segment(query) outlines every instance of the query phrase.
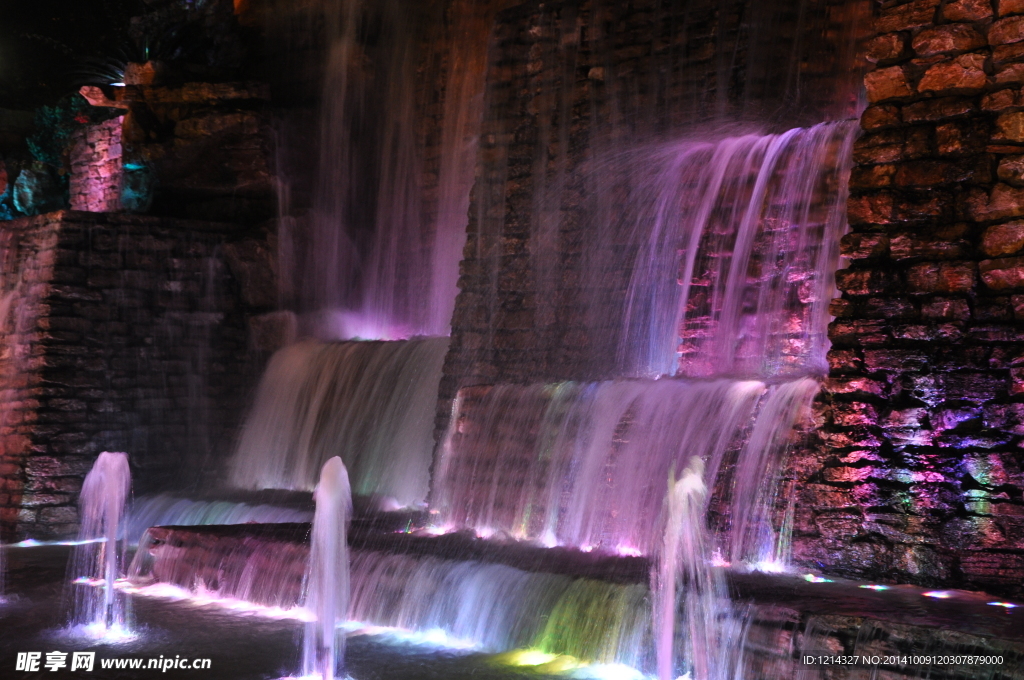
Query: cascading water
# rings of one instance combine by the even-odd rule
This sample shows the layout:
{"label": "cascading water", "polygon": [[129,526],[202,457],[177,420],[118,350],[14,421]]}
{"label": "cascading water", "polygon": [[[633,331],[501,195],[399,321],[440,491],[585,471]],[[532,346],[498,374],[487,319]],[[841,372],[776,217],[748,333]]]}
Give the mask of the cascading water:
{"label": "cascading water", "polygon": [[129,622],[126,597],[114,588],[123,567],[123,550],[118,549],[121,520],[131,487],[131,476],[127,453],[102,452],[99,456],[84,481],[79,501],[81,520],[79,540],[84,542],[74,548],[70,565],[74,595],[71,625],[85,627],[88,631],[103,635],[116,628],[126,628]]}
{"label": "cascading water", "polygon": [[321,466],[331,457],[339,454],[351,473],[353,494],[386,498],[385,507],[408,507],[422,503],[427,493],[438,382],[448,343],[447,338],[429,338],[395,342],[301,343],[284,348],[273,356],[258,389],[255,404],[246,422],[231,467],[230,481],[237,487],[256,489],[269,488],[313,490]]}
{"label": "cascading water", "polygon": [[[284,200],[283,267],[291,302],[306,317],[305,331],[326,339],[398,339],[420,335],[447,336],[457,291],[458,264],[465,238],[469,190],[473,181],[475,153],[480,124],[488,28],[498,3],[455,2],[448,20],[438,4],[403,0],[320,0],[311,11],[321,18],[326,41],[317,154],[312,194],[305,216],[301,207]],[[434,111],[422,88],[424,74],[444,86],[441,110]],[[437,118],[440,140],[424,139],[421,125],[425,117]],[[285,135],[280,141],[284,147],[301,144]],[[296,174],[311,173],[306,160]],[[299,177],[285,177],[285,182],[299,182]]]}
{"label": "cascading water", "polygon": [[154,496],[135,499],[130,513],[125,521],[124,539],[131,545],[136,545],[149,527],[162,526],[226,525],[252,523],[309,523],[312,519],[312,511],[265,504],[253,505],[248,503],[217,500],[206,501],[183,498],[169,494],[158,494]]}
{"label": "cascading water", "polygon": [[347,541],[347,530],[352,508],[351,492],[347,472],[341,458],[333,457],[324,464],[315,493],[316,508],[311,531],[311,545],[305,585],[305,607],[316,615],[316,620],[306,623],[303,644],[302,676],[333,680],[339,666],[344,667],[344,636],[339,636],[336,629],[338,620],[346,617],[350,592],[349,575],[349,553]]}

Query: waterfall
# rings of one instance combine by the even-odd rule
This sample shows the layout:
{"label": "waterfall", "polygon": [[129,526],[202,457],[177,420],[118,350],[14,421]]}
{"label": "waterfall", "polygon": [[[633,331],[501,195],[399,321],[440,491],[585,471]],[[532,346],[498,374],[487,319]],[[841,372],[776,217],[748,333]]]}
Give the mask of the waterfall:
{"label": "waterfall", "polygon": [[858,128],[852,121],[791,130],[777,135],[745,135],[712,142],[686,140],[651,149],[641,149],[609,161],[609,171],[621,165],[629,172],[632,194],[613,231],[626,234],[636,251],[623,309],[619,351],[620,366],[628,375],[749,376],[824,374],[828,304],[833,294],[839,240],[845,229],[848,166]]}
{"label": "waterfall", "polygon": [[124,507],[130,493],[131,479],[127,453],[102,452],[99,456],[84,481],[79,501],[81,520],[79,540],[85,542],[76,546],[71,557],[71,574],[75,590],[71,624],[77,626],[85,626],[104,632],[127,625],[126,597],[115,589],[114,584],[123,569],[123,550],[118,550],[118,541]]}
{"label": "waterfall", "polygon": [[168,494],[158,494],[153,496],[136,498],[125,522],[124,538],[129,545],[137,545],[147,529],[156,526],[224,525],[254,523],[310,523],[313,514],[307,510],[264,504],[253,505],[248,503],[217,500],[195,500]]}
{"label": "waterfall", "polygon": [[305,583],[304,606],[316,615],[316,621],[306,622],[303,643],[302,677],[316,676],[324,680],[333,680],[338,666],[343,668],[345,651],[344,636],[339,637],[336,630],[337,621],[344,618],[348,612],[350,566],[347,539],[349,521],[352,509],[351,493],[347,471],[340,458],[333,457],[324,464],[314,495],[316,506],[311,532],[311,545]]}
{"label": "waterfall", "polygon": [[[284,192],[282,256],[287,302],[305,315],[307,332],[326,339],[401,339],[418,335],[447,336],[457,293],[458,263],[463,248],[481,114],[489,28],[495,10],[491,3],[455,2],[447,19],[439,4],[400,0],[322,0],[312,5],[324,33],[326,55],[322,64],[317,141],[304,155],[304,132],[281,136],[284,155],[302,156],[283,177],[285,186],[312,184],[307,206]],[[434,102],[425,82],[444,93],[439,104]],[[427,119],[436,127],[436,139],[423,131]]]}
{"label": "waterfall", "polygon": [[231,466],[229,481],[236,486],[251,489],[274,488],[313,490],[321,466],[331,457],[339,454],[351,474],[353,494],[364,496],[378,496],[390,507],[407,507],[422,503],[427,494],[438,383],[448,342],[447,337],[388,342],[300,343],[279,350],[271,360],[260,383],[254,405],[246,421]]}

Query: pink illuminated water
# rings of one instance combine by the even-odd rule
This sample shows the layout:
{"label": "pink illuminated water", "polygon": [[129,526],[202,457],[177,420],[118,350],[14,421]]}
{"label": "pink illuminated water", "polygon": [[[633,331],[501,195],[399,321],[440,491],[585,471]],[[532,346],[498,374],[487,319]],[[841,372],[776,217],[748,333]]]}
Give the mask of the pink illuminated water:
{"label": "pink illuminated water", "polygon": [[[312,204],[306,215],[293,215],[284,220],[282,252],[286,285],[311,334],[326,339],[402,339],[420,335],[447,336],[457,293],[458,266],[465,237],[469,201],[481,115],[489,20],[495,10],[484,3],[456,2],[448,21],[434,5],[396,0],[320,0],[310,6],[321,19],[328,39],[319,114],[318,159],[315,169]],[[438,113],[425,113],[424,75],[443,87],[443,103]],[[440,148],[430,147],[422,132],[424,115],[439,118]],[[432,51],[447,49],[443,62]]]}
{"label": "pink illuminated water", "polygon": [[284,348],[274,355],[262,378],[251,413],[247,417],[231,467],[230,482],[237,487],[254,489],[273,488],[313,490],[322,465],[333,456],[340,455],[351,474],[353,494],[378,497],[390,507],[407,507],[422,504],[427,494],[437,391],[448,338],[429,338],[404,341],[327,343],[307,341]]}
{"label": "pink illuminated water", "polygon": [[119,551],[119,537],[121,522],[131,485],[131,474],[126,453],[103,452],[99,456],[84,481],[79,501],[81,522],[79,536],[80,544],[75,546],[71,559],[69,576],[74,583],[94,581],[101,583],[101,587],[74,586],[74,598],[71,620],[72,626],[91,626],[103,631],[127,626],[127,601],[113,586],[124,568],[123,546]]}
{"label": "pink illuminated water", "polygon": [[351,493],[347,471],[340,458],[332,457],[324,464],[314,495],[316,506],[311,532],[311,545],[304,590],[304,607],[315,615],[316,621],[306,622],[302,650],[302,676],[307,677],[314,676],[326,680],[333,680],[339,668],[343,668],[345,651],[344,636],[336,634],[337,621],[346,619],[350,593],[349,574],[348,525],[352,509]]}

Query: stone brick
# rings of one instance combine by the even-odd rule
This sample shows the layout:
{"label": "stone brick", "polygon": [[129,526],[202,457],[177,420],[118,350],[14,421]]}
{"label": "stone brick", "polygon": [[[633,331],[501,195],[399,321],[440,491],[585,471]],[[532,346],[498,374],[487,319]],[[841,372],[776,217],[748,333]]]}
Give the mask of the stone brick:
{"label": "stone brick", "polygon": [[840,241],[841,254],[851,259],[864,259],[884,256],[888,253],[889,245],[889,237],[884,234],[871,232],[867,233],[848,233]]}
{"label": "stone brick", "polygon": [[960,299],[936,298],[924,303],[921,308],[922,316],[928,319],[965,321],[969,319],[971,315],[970,308],[966,300]]}
{"label": "stone brick", "polygon": [[886,384],[883,382],[864,377],[842,378],[831,377],[825,382],[824,389],[831,394],[860,395],[862,398],[869,395],[875,397],[882,397],[886,396],[888,392]]}
{"label": "stone brick", "polygon": [[1024,14],[1024,0],[997,0],[998,6],[998,15],[1001,17],[1014,14]]}
{"label": "stone brick", "polygon": [[899,108],[892,105],[881,104],[867,107],[862,115],[861,121],[861,125],[863,129],[870,131],[876,130],[898,125],[902,122]]}
{"label": "stone brick", "polygon": [[976,265],[970,262],[956,263],[933,263],[929,262],[913,266],[907,271],[907,281],[908,289],[916,292],[943,293],[967,292],[973,289],[976,279]]}
{"label": "stone brick", "polygon": [[904,53],[906,49],[906,38],[904,34],[900,33],[889,33],[875,36],[865,44],[864,51],[866,59],[871,62],[887,61],[900,58]]}
{"label": "stone brick", "polygon": [[890,254],[896,261],[916,258],[939,259],[943,260],[958,259],[964,257],[968,248],[968,242],[962,238],[966,225],[957,224],[951,226],[936,233],[918,232],[905,232],[894,234],[890,239]]}
{"label": "stone brick", "polygon": [[883,270],[861,269],[853,270],[847,269],[836,272],[836,285],[838,289],[852,295],[864,295],[884,292],[890,284],[891,280],[889,273]]}
{"label": "stone brick", "polygon": [[1024,44],[1020,43],[1011,43],[1009,44],[996,46],[992,52],[992,63],[997,66],[1009,62],[1015,62],[1024,60]]}
{"label": "stone brick", "polygon": [[975,104],[971,99],[960,97],[941,97],[943,98],[928,99],[903,106],[901,113],[902,119],[907,122],[935,121],[967,114],[976,109]]}
{"label": "stone brick", "polygon": [[998,45],[1024,41],[1024,17],[1014,16],[998,20],[993,23],[989,29],[988,34],[988,40],[991,45]]}
{"label": "stone brick", "polygon": [[996,128],[992,139],[999,141],[1024,142],[1024,112],[1007,112],[1001,114],[996,121]]}
{"label": "stone brick", "polygon": [[1001,111],[1015,108],[1024,107],[1024,98],[1019,90],[1006,89],[990,93],[983,96],[981,100],[981,106],[983,110],[990,111]]}
{"label": "stone brick", "polygon": [[982,280],[989,289],[996,290],[1006,290],[1024,288],[1024,257],[982,260],[978,266]]}
{"label": "stone brick", "polygon": [[998,85],[1012,85],[1024,82],[1024,63],[1016,63],[999,67],[994,74],[994,82]]}
{"label": "stone brick", "polygon": [[868,371],[873,372],[885,371],[890,372],[919,371],[927,365],[928,359],[924,353],[907,350],[891,349],[864,350],[864,364]]}
{"label": "stone brick", "polygon": [[948,21],[979,21],[993,17],[993,12],[990,0],[956,0],[952,2],[948,2],[943,6],[942,11],[943,17]]}
{"label": "stone brick", "polygon": [[1012,155],[1001,158],[998,165],[997,174],[1000,180],[1014,186],[1024,186],[1024,155]]}
{"label": "stone brick", "polygon": [[895,180],[896,185],[906,187],[926,187],[965,181],[970,178],[970,170],[961,165],[945,161],[923,160],[899,164]]}
{"label": "stone brick", "polygon": [[940,0],[917,0],[894,7],[887,8],[882,10],[875,22],[875,30],[882,33],[901,31],[928,25],[934,22],[937,8],[940,4]]}
{"label": "stone brick", "polygon": [[905,73],[900,65],[887,68],[879,69],[869,73],[865,77],[865,85],[869,102],[875,103],[891,99],[910,97],[913,93]]}
{"label": "stone brick", "polygon": [[876,189],[889,187],[894,185],[897,170],[897,166],[893,164],[881,164],[879,165],[858,165],[851,170],[850,185],[851,190]]}
{"label": "stone brick", "polygon": [[921,56],[930,56],[943,53],[965,52],[974,50],[987,44],[986,39],[972,26],[968,24],[946,24],[924,29],[915,36],[912,43],[915,52]]}
{"label": "stone brick", "polygon": [[895,221],[895,203],[893,195],[886,193],[878,193],[865,196],[850,197],[848,209],[850,225],[855,225],[868,223],[873,224],[888,224]]}
{"label": "stone brick", "polygon": [[918,84],[917,90],[922,93],[961,93],[978,92],[988,84],[988,78],[984,71],[985,55],[972,53],[961,55],[950,60],[936,64],[927,70]]}
{"label": "stone brick", "polygon": [[983,235],[981,248],[984,253],[991,257],[997,257],[1014,254],[1024,248],[1024,221],[1019,220],[1002,224],[994,225],[987,228]]}
{"label": "stone brick", "polygon": [[982,221],[997,220],[1024,216],[1024,188],[1018,188],[999,182],[988,195],[980,191],[970,193],[967,200],[967,212],[975,221]]}

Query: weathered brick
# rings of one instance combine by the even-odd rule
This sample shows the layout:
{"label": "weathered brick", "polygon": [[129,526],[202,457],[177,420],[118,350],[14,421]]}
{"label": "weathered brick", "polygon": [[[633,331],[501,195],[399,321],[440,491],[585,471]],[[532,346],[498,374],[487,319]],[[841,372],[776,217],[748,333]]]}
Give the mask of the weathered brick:
{"label": "weathered brick", "polygon": [[998,10],[998,15],[1001,17],[1014,14],[1024,14],[1024,0],[997,0]]}
{"label": "weathered brick", "polygon": [[948,2],[943,6],[942,11],[943,17],[948,21],[978,21],[990,18],[994,15],[991,4],[989,0],[956,0],[952,2]]}
{"label": "weathered brick", "polygon": [[997,172],[998,178],[1002,181],[1015,186],[1024,186],[1024,155],[1013,155],[1002,157],[999,162]]}
{"label": "weathered brick", "polygon": [[845,256],[852,259],[863,259],[883,256],[888,253],[889,239],[885,234],[871,232],[867,233],[848,233],[841,239],[840,246],[841,253]]}
{"label": "weathered brick", "polygon": [[865,85],[869,102],[875,103],[891,99],[910,97],[913,93],[906,75],[900,66],[887,67],[868,73],[865,77]]}
{"label": "weathered brick", "polygon": [[861,269],[855,270],[847,269],[836,272],[836,286],[842,291],[852,295],[864,295],[883,292],[890,286],[891,278],[888,272],[884,270]]}
{"label": "weathered brick", "polygon": [[888,193],[877,193],[864,196],[850,197],[848,208],[850,225],[867,224],[888,224],[895,221],[895,203],[894,196]]}
{"label": "weathered brick", "polygon": [[1019,220],[988,227],[983,234],[981,248],[984,253],[991,257],[998,257],[1015,254],[1024,248],[1024,221]]}
{"label": "weathered brick", "polygon": [[981,54],[971,53],[961,55],[930,67],[922,77],[917,86],[917,90],[922,93],[957,93],[980,92],[988,83],[988,78],[984,70],[985,56]]}
{"label": "weathered brick", "polygon": [[1024,17],[1016,16],[996,20],[989,29],[988,34],[988,40],[991,45],[998,45],[1017,42],[1024,40]]}
{"label": "weathered brick", "polygon": [[917,0],[895,7],[887,8],[882,10],[875,22],[875,30],[881,33],[886,33],[911,29],[931,24],[935,20],[937,8],[940,4],[940,0]]}
{"label": "weathered brick", "polygon": [[886,61],[900,58],[906,50],[906,36],[901,33],[889,33],[879,35],[866,42],[864,49],[864,53],[867,60],[873,62]]}
{"label": "weathered brick", "polygon": [[1007,112],[1000,115],[996,121],[996,127],[993,139],[997,141],[1001,141],[1024,142],[1024,112]]}
{"label": "weathered brick", "polygon": [[977,266],[972,262],[950,263],[943,262],[939,263],[928,262],[912,266],[907,270],[907,284],[909,289],[916,292],[941,293],[947,293],[966,292],[972,290],[976,281],[976,272]]}
{"label": "weathered brick", "polygon": [[971,218],[977,221],[997,220],[1024,216],[1024,188],[1018,188],[1000,182],[987,194],[980,190],[970,192],[967,201],[967,211]]}
{"label": "weathered brick", "polygon": [[869,131],[877,130],[898,125],[902,122],[899,108],[892,105],[881,104],[867,107],[862,115],[861,122],[862,128]]}
{"label": "weathered brick", "polygon": [[982,260],[978,266],[981,278],[987,287],[993,290],[1006,290],[1024,288],[1024,257]]}
{"label": "weathered brick", "polygon": [[915,36],[912,43],[915,52],[921,56],[929,56],[944,53],[964,52],[974,50],[987,44],[985,37],[978,32],[971,24],[946,24],[923,29]]}
{"label": "weathered brick", "polygon": [[934,121],[968,114],[976,108],[974,102],[970,99],[962,97],[941,97],[943,98],[928,99],[903,106],[901,111],[902,121],[909,122]]}

